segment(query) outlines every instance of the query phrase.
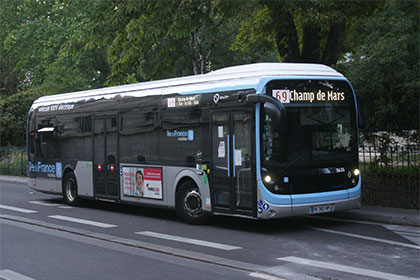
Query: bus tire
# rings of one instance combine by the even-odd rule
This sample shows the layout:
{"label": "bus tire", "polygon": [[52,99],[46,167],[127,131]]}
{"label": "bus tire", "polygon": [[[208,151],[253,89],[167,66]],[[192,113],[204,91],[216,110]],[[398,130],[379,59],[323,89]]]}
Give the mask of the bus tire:
{"label": "bus tire", "polygon": [[63,196],[66,204],[67,204],[71,206],[76,206],[80,204],[80,199],[77,193],[77,181],[75,176],[73,172],[69,172],[65,174],[63,182]]}
{"label": "bus tire", "polygon": [[176,204],[177,214],[180,219],[189,224],[206,224],[210,221],[210,217],[202,212],[202,201],[201,196],[197,187],[194,182],[190,181],[186,181],[180,185],[176,192]]}

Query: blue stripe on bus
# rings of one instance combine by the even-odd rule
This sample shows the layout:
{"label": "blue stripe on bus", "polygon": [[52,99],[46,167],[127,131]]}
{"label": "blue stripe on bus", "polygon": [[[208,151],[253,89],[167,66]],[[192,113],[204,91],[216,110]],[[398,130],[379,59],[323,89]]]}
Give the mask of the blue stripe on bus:
{"label": "blue stripe on bus", "polygon": [[359,183],[353,188],[346,190],[348,191],[349,199],[353,199],[359,197],[361,194],[361,180],[359,175]]}
{"label": "blue stripe on bus", "polygon": [[312,204],[328,202],[339,201],[348,200],[348,191],[346,190],[341,190],[339,191],[333,191],[317,193],[301,194],[297,194],[291,195],[293,205]]}
{"label": "blue stripe on bus", "polygon": [[261,180],[258,180],[258,187],[261,193],[261,194],[265,201],[273,205],[287,205],[291,206],[292,202],[291,195],[283,195],[275,194],[269,191],[263,184]]}

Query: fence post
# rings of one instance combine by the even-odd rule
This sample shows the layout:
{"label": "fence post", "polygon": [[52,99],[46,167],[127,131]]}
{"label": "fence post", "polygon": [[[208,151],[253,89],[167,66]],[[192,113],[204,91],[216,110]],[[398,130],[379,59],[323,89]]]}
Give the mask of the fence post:
{"label": "fence post", "polygon": [[24,176],[23,163],[23,149],[20,154],[20,172],[21,176]]}
{"label": "fence post", "polygon": [[410,168],[410,146],[408,143],[407,148],[407,167],[408,183],[408,191],[411,192],[411,188],[410,175],[411,175]]}

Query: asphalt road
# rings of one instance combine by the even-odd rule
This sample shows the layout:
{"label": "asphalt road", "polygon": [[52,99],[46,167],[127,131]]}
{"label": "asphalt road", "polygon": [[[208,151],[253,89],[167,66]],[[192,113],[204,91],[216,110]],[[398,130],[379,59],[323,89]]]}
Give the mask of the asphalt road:
{"label": "asphalt road", "polygon": [[0,183],[0,278],[15,280],[11,275],[23,275],[32,279],[163,279],[183,279],[187,278],[196,279],[273,279],[277,277],[287,279],[420,279],[420,235],[418,227],[414,227],[352,222],[315,216],[310,216],[268,221],[257,221],[228,217],[216,217],[211,224],[203,226],[193,226],[180,222],[172,211],[120,205],[92,201],[86,202],[80,207],[69,207],[63,204],[61,197],[34,192],[25,185]]}

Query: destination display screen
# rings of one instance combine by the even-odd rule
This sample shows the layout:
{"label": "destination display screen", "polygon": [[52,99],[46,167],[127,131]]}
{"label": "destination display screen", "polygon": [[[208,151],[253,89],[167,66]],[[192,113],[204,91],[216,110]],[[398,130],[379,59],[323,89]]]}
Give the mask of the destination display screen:
{"label": "destination display screen", "polygon": [[282,103],[286,104],[301,103],[320,103],[324,102],[343,103],[352,103],[353,96],[348,84],[343,81],[308,80],[289,80],[285,81],[275,81],[268,88],[267,94],[271,94],[274,98],[278,99]]}

